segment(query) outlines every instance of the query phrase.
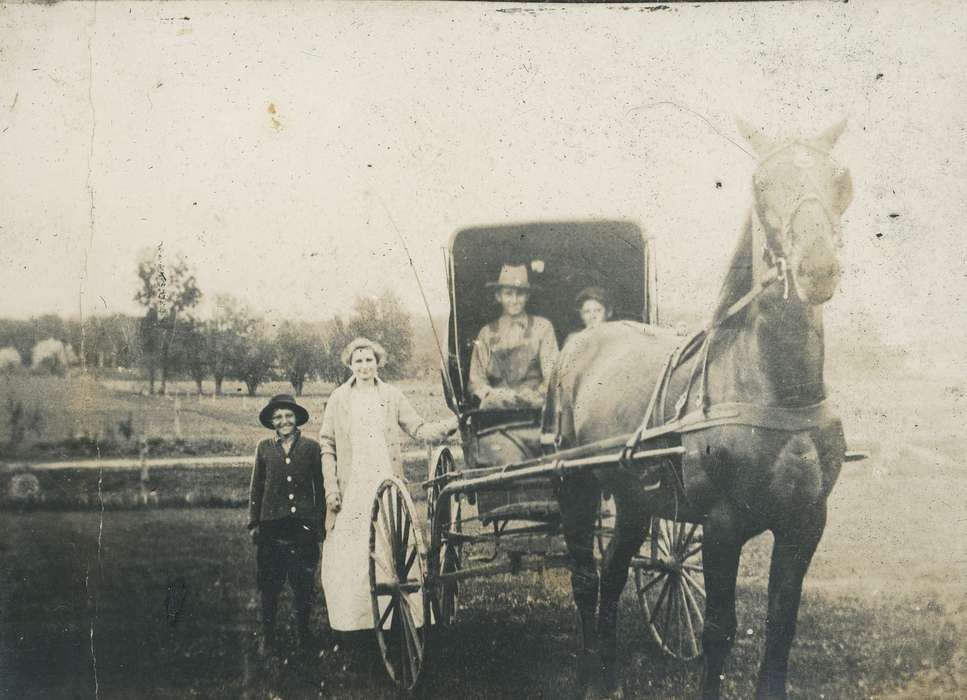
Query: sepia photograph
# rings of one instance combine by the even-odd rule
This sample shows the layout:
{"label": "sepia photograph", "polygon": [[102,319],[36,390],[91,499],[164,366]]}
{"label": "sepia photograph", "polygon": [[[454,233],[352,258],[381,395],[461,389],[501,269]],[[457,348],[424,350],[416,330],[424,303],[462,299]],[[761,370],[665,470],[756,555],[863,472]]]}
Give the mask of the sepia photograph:
{"label": "sepia photograph", "polygon": [[957,1],[610,2],[0,1],[0,698],[504,699],[914,699],[967,697],[967,155],[967,5]]}

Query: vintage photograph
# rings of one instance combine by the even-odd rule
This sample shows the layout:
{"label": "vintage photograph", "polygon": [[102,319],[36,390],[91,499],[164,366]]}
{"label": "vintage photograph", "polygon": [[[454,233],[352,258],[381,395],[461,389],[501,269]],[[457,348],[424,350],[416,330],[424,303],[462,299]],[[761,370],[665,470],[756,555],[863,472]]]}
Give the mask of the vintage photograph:
{"label": "vintage photograph", "polygon": [[116,2],[0,2],[0,698],[492,699],[497,698],[911,699],[967,697],[967,354],[967,236],[967,5],[954,1],[573,3],[429,2]]}

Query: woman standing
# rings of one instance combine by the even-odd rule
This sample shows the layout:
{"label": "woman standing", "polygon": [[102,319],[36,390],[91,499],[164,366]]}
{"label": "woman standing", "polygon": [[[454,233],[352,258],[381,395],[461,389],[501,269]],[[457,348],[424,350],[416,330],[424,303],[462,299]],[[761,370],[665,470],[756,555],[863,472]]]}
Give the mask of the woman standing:
{"label": "woman standing", "polygon": [[401,391],[379,380],[378,369],[386,362],[386,352],[379,344],[364,338],[356,338],[342,352],[342,360],[352,371],[352,377],[333,392],[327,404],[320,434],[322,465],[327,496],[326,540],[322,560],[322,577],[331,628],[340,632],[373,629],[369,579],[369,529],[373,498],[379,484],[388,477],[403,478],[400,428],[417,440],[437,442],[459,427],[456,418],[434,423],[425,422],[415,411]]}

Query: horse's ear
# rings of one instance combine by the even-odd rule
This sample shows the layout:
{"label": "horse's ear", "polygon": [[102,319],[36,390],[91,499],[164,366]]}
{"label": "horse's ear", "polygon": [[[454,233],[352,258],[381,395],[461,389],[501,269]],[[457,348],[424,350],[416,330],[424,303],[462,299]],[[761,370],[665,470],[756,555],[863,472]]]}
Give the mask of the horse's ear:
{"label": "horse's ear", "polygon": [[831,151],[833,147],[846,128],[848,120],[844,119],[828,128],[813,140],[816,145],[827,152]]}
{"label": "horse's ear", "polygon": [[740,118],[736,116],[736,122],[739,133],[750,143],[757,155],[762,156],[766,155],[775,149],[776,144],[765,136],[758,130],[748,124]]}

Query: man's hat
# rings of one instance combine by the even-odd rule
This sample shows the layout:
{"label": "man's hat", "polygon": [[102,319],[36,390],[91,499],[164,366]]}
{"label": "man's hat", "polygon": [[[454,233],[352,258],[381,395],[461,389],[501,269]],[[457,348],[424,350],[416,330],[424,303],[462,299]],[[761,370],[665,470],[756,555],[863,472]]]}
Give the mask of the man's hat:
{"label": "man's hat", "polygon": [[270,429],[274,429],[272,422],[272,416],[275,410],[282,408],[286,408],[292,410],[296,417],[296,423],[300,426],[309,421],[309,414],[307,410],[296,403],[295,399],[290,394],[280,394],[273,397],[265,407],[259,412],[259,419],[263,426]]}
{"label": "man's hat", "polygon": [[495,282],[488,282],[486,286],[492,288],[508,288],[528,291],[538,289],[537,285],[530,285],[528,277],[528,273],[526,265],[512,265],[506,264],[502,266],[498,280]]}

